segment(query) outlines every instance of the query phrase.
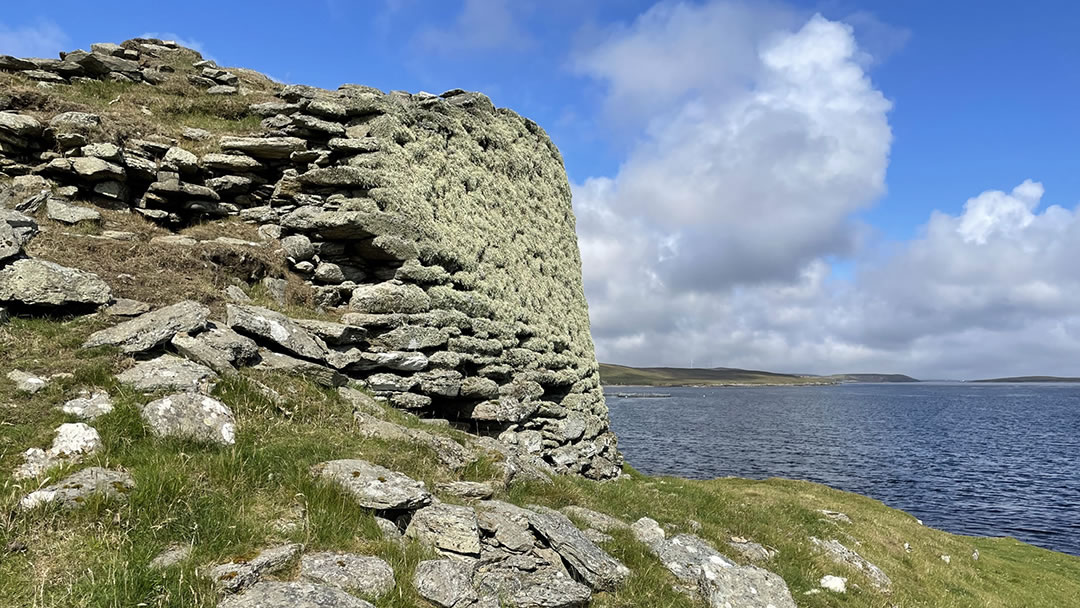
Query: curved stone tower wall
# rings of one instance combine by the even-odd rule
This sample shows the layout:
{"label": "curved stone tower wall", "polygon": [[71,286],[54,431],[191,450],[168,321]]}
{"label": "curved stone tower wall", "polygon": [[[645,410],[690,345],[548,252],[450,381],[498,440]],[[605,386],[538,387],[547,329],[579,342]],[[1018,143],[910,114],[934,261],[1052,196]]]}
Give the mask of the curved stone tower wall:
{"label": "curved stone tower wall", "polygon": [[[538,124],[495,106],[482,94],[453,90],[440,95],[392,93],[350,84],[333,91],[291,84],[278,90],[276,100],[252,105],[251,112],[262,116],[262,131],[220,137],[220,151],[195,155],[173,140],[126,138],[119,147],[97,146],[92,127],[71,116],[35,126],[14,121],[3,150],[5,173],[47,179],[74,196],[104,206],[129,208],[169,228],[187,225],[207,217],[236,216],[253,224],[281,250],[293,272],[311,284],[319,307],[339,315],[339,325],[297,321],[324,349],[325,355],[302,357],[367,385],[378,397],[425,417],[446,418],[459,427],[496,438],[560,472],[605,479],[617,475],[621,461],[610,430],[590,333],[569,186],[559,152]],[[176,50],[158,41],[131,41],[41,65],[21,65],[10,57],[0,63],[5,70],[50,70],[62,79],[87,78],[153,81],[181,77],[156,64]],[[233,74],[201,61],[190,81],[210,87],[209,93],[228,95]],[[341,336],[343,326],[354,328],[350,340]]]}

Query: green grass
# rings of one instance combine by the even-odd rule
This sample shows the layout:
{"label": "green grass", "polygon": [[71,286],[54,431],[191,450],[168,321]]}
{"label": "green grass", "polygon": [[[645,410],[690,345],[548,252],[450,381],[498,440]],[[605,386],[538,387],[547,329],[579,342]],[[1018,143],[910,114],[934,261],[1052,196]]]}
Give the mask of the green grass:
{"label": "green grass", "polygon": [[[15,394],[11,382],[0,381],[0,607],[212,607],[217,601],[208,583],[195,569],[249,555],[272,542],[303,542],[311,550],[354,551],[379,555],[393,564],[398,589],[374,601],[382,608],[426,606],[411,588],[414,565],[433,554],[415,543],[384,542],[371,513],[308,474],[311,465],[331,458],[366,458],[434,485],[459,478],[483,480],[496,478],[496,467],[486,460],[458,474],[446,469],[428,449],[415,445],[358,438],[352,431],[352,409],[338,394],[295,377],[250,373],[223,378],[214,393],[236,411],[239,429],[237,445],[225,447],[156,438],[147,432],[137,410],[152,397],[125,392],[111,376],[130,362],[111,349],[81,351],[76,347],[103,321],[87,318],[69,321],[19,319],[0,327],[0,360],[5,370],[16,367],[44,375],[63,371],[74,373],[31,398]],[[871,499],[800,481],[723,479],[704,481],[649,477],[630,471],[624,479],[603,483],[574,478],[515,485],[499,497],[517,504],[582,505],[631,521],[643,516],[654,517],[671,532],[691,531],[691,519],[701,523],[700,535],[739,562],[725,542],[734,535],[748,538],[780,551],[765,567],[785,577],[799,607],[1055,607],[1080,594],[1080,559],[1004,539],[981,539],[952,535],[919,525],[914,518]],[[9,476],[26,447],[47,446],[55,426],[67,418],[53,408],[83,387],[103,387],[117,397],[117,409],[93,423],[103,438],[104,448],[85,463],[128,469],[138,483],[126,504],[94,499],[78,511],[67,513],[46,509],[23,515],[14,508],[19,498],[45,480],[16,483]],[[627,532],[619,530],[605,548],[631,568],[634,575],[620,591],[595,596],[594,607],[689,607],[697,604],[672,588],[675,579]],[[882,568],[895,581],[890,594],[876,592],[862,575],[811,551],[808,537],[837,538]],[[147,563],[172,543],[192,544],[194,554],[179,567],[162,573],[149,570]],[[849,593],[805,595],[825,573],[849,577]],[[825,520],[817,509],[841,510],[853,519],[852,525]],[[388,410],[387,417],[412,427],[423,424],[408,414]],[[284,400],[274,404],[254,382],[271,386]],[[12,554],[2,549],[17,541],[28,550]],[[287,519],[297,524],[288,530],[278,525]],[[458,437],[454,430],[424,428]]]}

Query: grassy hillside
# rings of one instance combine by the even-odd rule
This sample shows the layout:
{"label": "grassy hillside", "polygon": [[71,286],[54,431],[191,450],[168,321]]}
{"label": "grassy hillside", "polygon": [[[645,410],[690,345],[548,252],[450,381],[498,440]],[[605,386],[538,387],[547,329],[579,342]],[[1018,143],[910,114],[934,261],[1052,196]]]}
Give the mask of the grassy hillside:
{"label": "grassy hillside", "polygon": [[988,383],[1080,383],[1080,378],[1076,377],[1037,376],[1036,376],[1020,376],[1016,377],[1010,377],[975,380],[971,382]]}
{"label": "grassy hillside", "polygon": [[646,368],[638,368],[600,363],[600,376],[604,385],[641,385],[658,386],[754,384],[763,385],[778,384],[789,385],[812,384],[831,384],[836,382],[827,378],[727,368],[670,368],[666,367]]}
{"label": "grassy hillside", "polygon": [[903,374],[855,373],[857,374],[840,374],[829,376],[843,382],[870,383],[904,383],[919,382],[919,380]]}
{"label": "grassy hillside", "polygon": [[[32,397],[16,393],[11,382],[0,383],[0,548],[0,607],[126,608],[131,606],[201,608],[214,607],[218,599],[198,570],[282,540],[305,542],[310,550],[360,551],[381,555],[394,566],[399,587],[375,601],[380,608],[424,607],[410,585],[414,565],[431,554],[418,544],[383,541],[371,512],[358,507],[339,491],[310,477],[308,467],[331,458],[361,457],[425,481],[429,486],[454,479],[489,480],[497,475],[492,462],[480,462],[457,474],[445,468],[426,446],[360,438],[354,433],[351,407],[336,394],[297,378],[249,371],[224,379],[214,393],[237,412],[237,445],[228,447],[154,438],[143,425],[137,407],[149,398],[117,385],[112,375],[133,362],[110,349],[78,350],[86,335],[103,324],[100,316],[67,321],[16,319],[0,328],[0,366],[42,373],[71,372]],[[746,563],[726,543],[736,535],[779,550],[764,566],[784,577],[800,608],[855,607],[1013,608],[1062,606],[1062,598],[1080,597],[1080,558],[1039,549],[1013,540],[962,537],[924,527],[911,516],[864,497],[798,481],[726,479],[699,481],[644,476],[630,470],[625,478],[602,484],[572,477],[513,486],[498,497],[519,504],[582,505],[631,521],[649,515],[673,533],[693,530],[739,563]],[[55,426],[69,419],[54,407],[81,387],[104,387],[116,397],[117,409],[95,421],[105,446],[85,463],[127,469],[138,482],[126,505],[98,500],[72,513],[48,510],[22,515],[14,504],[39,482],[13,482],[10,474],[26,448],[48,444]],[[633,570],[631,580],[618,592],[597,594],[593,607],[688,607],[701,605],[672,589],[675,580],[657,559],[623,530],[603,546]],[[890,593],[877,592],[861,572],[836,564],[811,549],[809,536],[839,539],[881,568],[894,581]],[[193,556],[179,568],[158,572],[148,568],[149,560],[170,543],[193,544]],[[847,594],[809,593],[825,573],[849,577]],[[249,381],[256,378],[288,396],[288,407],[274,407]],[[853,523],[840,523],[823,517],[820,508],[846,513]],[[420,421],[389,410],[386,417],[416,427]],[[300,525],[286,530],[274,522],[298,516]]]}

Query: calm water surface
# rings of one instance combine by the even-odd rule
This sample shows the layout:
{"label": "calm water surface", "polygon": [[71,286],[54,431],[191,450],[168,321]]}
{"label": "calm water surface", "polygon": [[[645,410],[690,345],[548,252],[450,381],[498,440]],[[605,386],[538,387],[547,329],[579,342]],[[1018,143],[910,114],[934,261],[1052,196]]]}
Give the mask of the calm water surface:
{"label": "calm water surface", "polygon": [[928,525],[956,533],[991,536],[1012,536],[1039,546],[1080,555],[1080,385],[923,383],[919,384],[873,384],[814,387],[706,388],[647,388],[609,387],[607,393],[667,393],[668,399],[609,398],[610,416],[622,451],[631,465],[645,473],[710,478],[729,475],[754,478],[781,477],[808,480],[873,497],[918,517]]}

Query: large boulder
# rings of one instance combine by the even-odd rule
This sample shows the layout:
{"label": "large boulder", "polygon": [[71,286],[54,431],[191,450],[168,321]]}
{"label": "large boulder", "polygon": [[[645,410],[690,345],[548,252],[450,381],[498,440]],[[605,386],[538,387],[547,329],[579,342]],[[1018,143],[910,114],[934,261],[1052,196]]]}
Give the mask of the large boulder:
{"label": "large boulder", "polygon": [[30,493],[19,502],[20,509],[29,510],[43,504],[56,504],[65,509],[74,509],[84,504],[92,496],[98,494],[117,500],[126,500],[128,494],[136,485],[131,475],[125,472],[105,469],[98,467],[91,467],[72,474],[56,483]]}
{"label": "large boulder", "polygon": [[377,557],[346,553],[322,552],[303,555],[300,564],[300,576],[302,580],[330,585],[371,596],[381,596],[394,588],[395,582],[393,568],[384,560]]}
{"label": "large boulder", "polygon": [[211,397],[191,392],[173,394],[151,402],[143,406],[141,411],[142,417],[154,434],[160,437],[176,437],[228,445],[235,443],[235,418],[230,408],[221,402]]}
{"label": "large boulder", "polygon": [[423,482],[417,481],[405,475],[359,459],[346,459],[321,463],[312,467],[312,474],[337,485],[354,499],[362,507],[379,510],[417,509],[431,503],[431,496]]}
{"label": "large boulder", "polygon": [[698,590],[710,608],[797,608],[784,580],[778,575],[753,566],[729,567],[705,561],[702,565],[701,573],[698,579]]}
{"label": "large boulder", "polygon": [[107,345],[116,346],[126,353],[139,353],[151,350],[171,340],[174,335],[181,332],[190,332],[201,328],[206,324],[210,311],[207,307],[197,302],[187,300],[147,313],[136,318],[92,334],[82,346],[86,348]]}
{"label": "large boulder", "polygon": [[57,307],[103,305],[112,299],[111,288],[95,274],[38,259],[19,259],[0,270],[0,302],[15,302],[30,306]]}
{"label": "large boulder", "polygon": [[563,514],[549,509],[535,509],[528,516],[530,527],[543,539],[564,559],[572,572],[594,590],[613,591],[625,581],[630,573],[628,568],[591,541]]}
{"label": "large boulder", "polygon": [[375,608],[372,604],[349,594],[335,587],[317,584],[294,582],[277,582],[265,581],[257,584],[244,593],[228,597],[218,604],[218,608]]}
{"label": "large boulder", "polygon": [[318,361],[325,361],[328,355],[328,351],[326,345],[283,314],[262,307],[247,305],[227,304],[227,324],[235,330],[265,342],[271,343],[297,356]]}

